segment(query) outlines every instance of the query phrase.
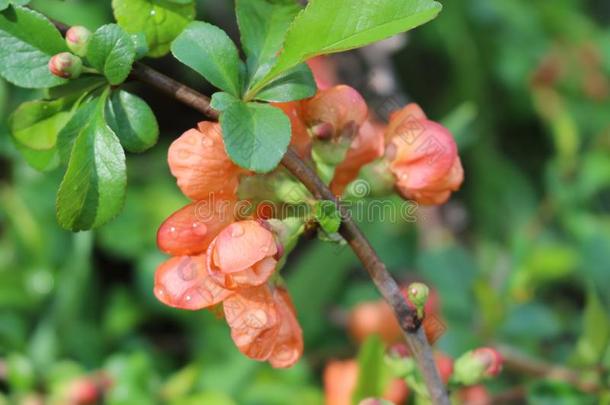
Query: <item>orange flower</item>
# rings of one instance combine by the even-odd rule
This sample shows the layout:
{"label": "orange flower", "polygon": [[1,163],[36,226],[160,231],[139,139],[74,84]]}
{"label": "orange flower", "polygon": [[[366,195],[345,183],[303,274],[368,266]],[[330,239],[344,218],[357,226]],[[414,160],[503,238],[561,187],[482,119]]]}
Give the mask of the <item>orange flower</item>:
{"label": "orange flower", "polygon": [[305,122],[308,127],[321,126],[329,126],[330,133],[323,135],[338,136],[342,135],[343,131],[357,131],[367,118],[368,110],[366,103],[360,94],[354,89],[345,85],[339,85],[334,87],[319,91],[314,97],[303,102],[303,117]]}
{"label": "orange flower", "polygon": [[238,185],[239,175],[246,172],[231,161],[225,150],[221,132],[220,123],[202,122],[198,124],[198,129],[192,129],[187,131],[172,143],[168,152],[168,161],[171,172],[177,179],[178,186],[186,196],[193,200],[206,200],[213,194],[230,198],[234,198]]}
{"label": "orange flower", "polygon": [[[333,360],[327,364],[324,371],[323,378],[325,393],[325,405],[349,405],[353,404],[352,398],[358,381],[359,368],[358,364],[354,359],[342,361]],[[409,390],[404,381],[400,379],[393,379],[386,388],[383,398],[391,401],[396,404],[402,404],[407,398],[409,394]]]}
{"label": "orange flower", "polygon": [[390,161],[390,168],[396,179],[396,185],[399,191],[405,198],[412,199],[421,204],[428,205],[442,204],[448,199],[452,191],[458,190],[463,180],[463,171],[457,151],[457,147],[451,133],[443,126],[427,119],[421,108],[415,104],[410,104],[403,109],[392,114],[386,134],[390,144],[386,150],[386,156]]}
{"label": "orange flower", "polygon": [[160,250],[173,256],[194,255],[205,252],[211,242],[223,228],[230,224],[234,220],[233,211],[234,202],[229,200],[213,200],[213,199],[190,204],[172,214],[160,227],[157,234],[157,243]]}
{"label": "orange flower", "polygon": [[311,148],[311,139],[307,128],[303,120],[303,103],[300,101],[293,101],[295,102],[276,103],[272,103],[275,107],[279,108],[290,118],[292,134],[291,139],[291,144],[303,158],[304,157],[308,156]]}
{"label": "orange flower", "polygon": [[265,361],[272,355],[280,330],[280,315],[275,303],[272,291],[267,284],[253,288],[241,289],[224,301],[223,307],[226,320],[231,329],[231,335],[238,349],[247,356],[255,360]]}
{"label": "orange flower", "polygon": [[296,312],[289,294],[285,289],[278,287],[273,294],[280,317],[280,328],[277,342],[269,359],[270,364],[276,368],[284,368],[291,367],[299,360],[303,353],[303,340],[301,328],[296,317]]}
{"label": "orange flower", "polygon": [[275,257],[278,251],[277,245],[273,233],[256,221],[247,220],[234,223],[223,229],[211,243],[208,248],[207,268],[208,272],[217,283],[225,288],[233,290],[241,288],[263,285],[273,273],[277,264]]}
{"label": "orange flower", "polygon": [[158,300],[169,306],[189,310],[198,310],[218,304],[233,293],[225,289],[215,283],[207,273],[205,264],[206,260],[205,254],[198,256],[189,256],[173,257],[159,266],[155,274],[155,282],[154,293]]}
{"label": "orange flower", "polygon": [[344,161],[336,167],[335,174],[330,186],[334,194],[338,196],[342,194],[346,186],[356,178],[361,168],[367,164],[382,156],[384,151],[384,132],[385,128],[367,119],[361,127],[357,135],[352,143]]}

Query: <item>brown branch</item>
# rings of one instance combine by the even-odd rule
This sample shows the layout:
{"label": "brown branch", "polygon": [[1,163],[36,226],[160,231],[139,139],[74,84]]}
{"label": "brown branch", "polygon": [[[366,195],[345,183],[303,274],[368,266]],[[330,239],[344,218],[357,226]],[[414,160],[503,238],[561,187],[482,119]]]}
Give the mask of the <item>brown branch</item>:
{"label": "brown branch", "polygon": [[498,348],[503,358],[506,367],[523,373],[533,375],[538,377],[563,381],[586,393],[598,393],[601,387],[598,382],[589,380],[585,378],[578,372],[560,365],[553,364],[537,359],[531,357],[509,346],[501,345]]}
{"label": "brown branch", "polygon": [[[315,173],[298,155],[290,146],[282,161],[282,165],[288,169],[295,177],[301,181],[316,198],[333,201],[340,210],[343,220],[340,232],[365,267],[379,291],[392,308],[403,332],[407,344],[418,364],[428,388],[433,404],[444,405],[450,405],[447,392],[442,382],[434,361],[432,349],[428,342],[415,310],[409,307],[398,285],[387,270],[385,265],[381,260],[363,233],[352,219],[347,208],[343,207],[330,190]],[[131,73],[131,77],[151,86],[172,97],[186,105],[200,112],[211,119],[218,120],[219,113],[210,106],[210,98],[183,84],[139,62],[135,62]],[[55,22],[59,29],[63,32],[67,31],[68,26]]]}

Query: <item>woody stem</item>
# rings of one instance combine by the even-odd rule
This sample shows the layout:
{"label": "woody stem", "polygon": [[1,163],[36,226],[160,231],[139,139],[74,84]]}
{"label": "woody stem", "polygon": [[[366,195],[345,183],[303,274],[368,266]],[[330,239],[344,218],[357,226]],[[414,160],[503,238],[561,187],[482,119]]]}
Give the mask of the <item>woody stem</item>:
{"label": "woody stem", "polygon": [[[425,380],[433,404],[444,405],[450,404],[447,393],[436,368],[432,350],[423,331],[420,327],[421,322],[414,308],[409,307],[398,285],[365,236],[350,216],[348,209],[341,204],[330,190],[316,174],[298,155],[290,146],[282,160],[282,165],[304,184],[309,191],[318,199],[333,201],[340,210],[343,220],[340,233],[349,244],[368,272],[379,291],[392,308],[403,332],[407,345],[417,362]],[[217,120],[219,113],[210,107],[210,98],[178,82],[143,64],[138,62],[134,66],[131,76],[136,79],[161,91],[212,119]]]}

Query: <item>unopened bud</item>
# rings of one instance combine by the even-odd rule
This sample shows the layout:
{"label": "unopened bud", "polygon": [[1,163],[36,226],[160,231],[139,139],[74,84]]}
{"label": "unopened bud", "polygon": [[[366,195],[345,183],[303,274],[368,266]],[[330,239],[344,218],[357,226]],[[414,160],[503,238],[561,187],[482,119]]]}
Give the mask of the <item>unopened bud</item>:
{"label": "unopened bud", "polygon": [[465,353],[455,362],[454,367],[453,380],[464,385],[473,385],[478,383],[483,379],[497,376],[501,372],[503,360],[500,354],[494,349],[488,347],[484,347]]}
{"label": "unopened bud", "polygon": [[70,50],[75,54],[82,57],[86,55],[89,42],[91,36],[91,32],[87,28],[80,26],[74,26],[69,29],[66,34],[66,42]]}
{"label": "unopened bud", "polygon": [[82,72],[82,62],[81,58],[68,52],[63,52],[52,57],[49,62],[48,66],[51,73],[58,77],[70,79],[78,78]]}
{"label": "unopened bud", "polygon": [[422,283],[413,283],[408,286],[408,296],[409,300],[415,307],[417,311],[420,318],[422,318],[424,314],[424,307],[428,299],[429,295],[429,290],[428,286]]}

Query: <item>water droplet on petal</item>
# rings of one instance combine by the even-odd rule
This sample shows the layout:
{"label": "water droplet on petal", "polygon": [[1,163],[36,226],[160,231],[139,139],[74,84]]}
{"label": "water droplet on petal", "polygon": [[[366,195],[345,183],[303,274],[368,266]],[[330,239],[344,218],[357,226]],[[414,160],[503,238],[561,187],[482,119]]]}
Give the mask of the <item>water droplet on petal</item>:
{"label": "water droplet on petal", "polygon": [[207,227],[203,224],[198,222],[194,222],[192,225],[193,232],[197,235],[202,236],[206,234],[207,232]]}
{"label": "water droplet on petal", "polygon": [[170,233],[175,233],[176,232],[176,228],[174,227],[170,227]]}
{"label": "water droplet on petal", "polygon": [[185,298],[185,299],[187,302],[192,300],[192,297],[189,295],[188,294]]}
{"label": "water droplet on petal", "polygon": [[214,140],[208,137],[204,137],[201,142],[203,146],[208,147],[212,147],[214,144]]}
{"label": "water droplet on petal", "polygon": [[231,236],[234,237],[240,237],[240,236],[244,235],[245,232],[243,226],[238,224],[234,224],[232,227],[231,232]]}

